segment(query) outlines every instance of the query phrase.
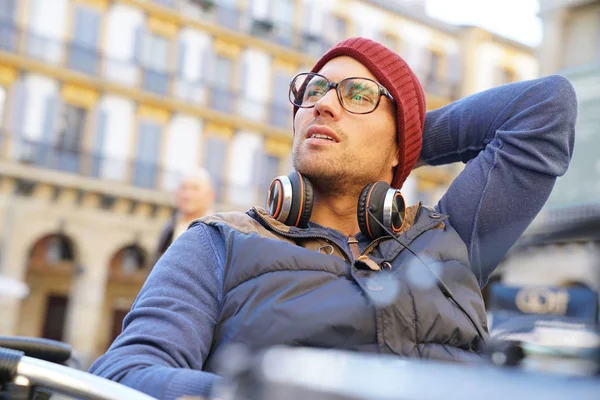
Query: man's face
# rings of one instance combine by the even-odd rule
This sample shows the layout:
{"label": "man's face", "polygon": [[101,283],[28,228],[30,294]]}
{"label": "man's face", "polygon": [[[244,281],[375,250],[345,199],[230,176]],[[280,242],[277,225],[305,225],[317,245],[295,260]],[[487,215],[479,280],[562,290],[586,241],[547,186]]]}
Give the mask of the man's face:
{"label": "man's face", "polygon": [[[328,92],[311,108],[299,108],[294,119],[295,134],[293,144],[293,160],[295,169],[308,178],[323,191],[327,186],[334,190],[344,190],[354,186],[362,187],[370,182],[381,180],[391,182],[393,169],[398,163],[394,104],[383,95],[376,110],[368,114],[353,114],[345,110],[339,102],[336,92],[333,88]],[[366,67],[354,59],[345,56],[330,60],[318,73],[326,77],[333,82],[338,82],[347,77],[362,77],[376,80]],[[314,135],[323,134],[334,138],[334,140],[320,139]]]}
{"label": "man's face", "polygon": [[179,186],[176,195],[177,206],[179,211],[185,214],[190,214],[205,210],[210,206],[213,197],[210,188],[202,180],[193,178],[187,178],[182,181]]}

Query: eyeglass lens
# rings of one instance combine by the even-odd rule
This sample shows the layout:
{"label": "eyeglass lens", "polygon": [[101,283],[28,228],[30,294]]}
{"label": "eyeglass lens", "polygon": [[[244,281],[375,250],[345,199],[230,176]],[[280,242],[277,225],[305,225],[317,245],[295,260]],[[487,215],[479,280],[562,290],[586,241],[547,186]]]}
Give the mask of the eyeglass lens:
{"label": "eyeglass lens", "polygon": [[[336,88],[341,103],[344,108],[351,112],[360,113],[366,113],[374,110],[379,100],[380,92],[379,86],[375,82],[365,78],[348,78],[341,81]],[[290,95],[292,103],[301,107],[311,107],[318,101],[327,94],[330,89],[330,84],[328,80],[320,75],[312,74],[301,74],[296,77],[292,83],[292,88]]]}

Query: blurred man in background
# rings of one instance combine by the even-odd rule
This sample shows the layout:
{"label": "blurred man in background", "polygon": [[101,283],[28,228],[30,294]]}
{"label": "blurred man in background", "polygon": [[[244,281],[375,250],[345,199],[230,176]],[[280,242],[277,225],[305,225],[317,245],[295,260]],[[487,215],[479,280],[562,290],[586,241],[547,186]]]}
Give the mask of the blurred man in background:
{"label": "blurred man in background", "polygon": [[158,260],[171,244],[187,229],[189,224],[194,220],[211,213],[215,197],[213,185],[210,176],[206,170],[202,168],[196,168],[185,173],[180,181],[175,195],[176,201],[176,212],[170,220],[165,226],[160,236],[156,250],[155,261]]}

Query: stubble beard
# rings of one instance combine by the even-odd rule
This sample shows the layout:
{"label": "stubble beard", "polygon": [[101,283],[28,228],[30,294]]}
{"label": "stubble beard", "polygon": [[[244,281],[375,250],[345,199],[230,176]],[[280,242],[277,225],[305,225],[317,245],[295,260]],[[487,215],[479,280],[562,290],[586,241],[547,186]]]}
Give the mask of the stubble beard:
{"label": "stubble beard", "polygon": [[294,169],[307,178],[311,183],[314,189],[322,196],[334,196],[345,195],[358,196],[360,192],[371,180],[362,173],[362,171],[357,170],[358,165],[345,157],[337,157],[314,155],[307,157],[303,154],[293,153],[293,163]]}

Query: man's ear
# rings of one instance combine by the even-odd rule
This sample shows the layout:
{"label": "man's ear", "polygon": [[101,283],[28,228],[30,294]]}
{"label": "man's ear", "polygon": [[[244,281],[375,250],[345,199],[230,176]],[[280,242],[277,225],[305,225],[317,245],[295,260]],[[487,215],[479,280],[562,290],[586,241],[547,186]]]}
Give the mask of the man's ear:
{"label": "man's ear", "polygon": [[[397,148],[393,161],[392,167],[395,169],[398,166],[400,157],[400,150],[401,149]],[[396,147],[398,147],[397,144]]]}

